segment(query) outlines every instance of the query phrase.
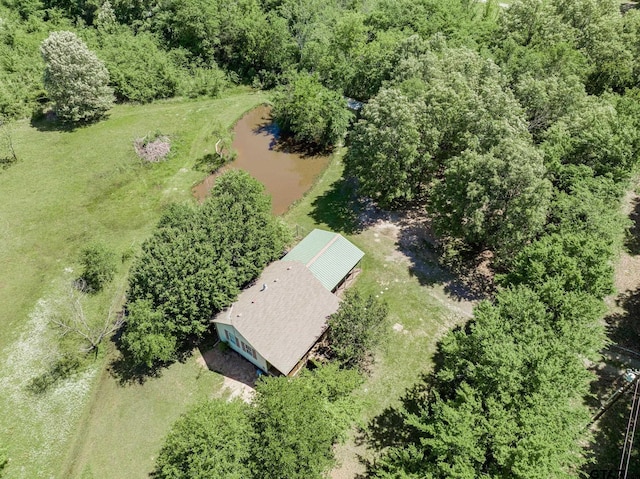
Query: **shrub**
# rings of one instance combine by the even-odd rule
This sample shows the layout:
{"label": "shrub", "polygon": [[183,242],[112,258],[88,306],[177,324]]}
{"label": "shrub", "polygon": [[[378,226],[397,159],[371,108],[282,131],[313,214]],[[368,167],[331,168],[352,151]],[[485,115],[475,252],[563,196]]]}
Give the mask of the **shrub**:
{"label": "shrub", "polygon": [[336,359],[348,367],[355,367],[362,368],[366,366],[366,362],[376,344],[378,344],[382,338],[384,327],[384,322],[388,313],[387,305],[379,301],[374,297],[361,295],[357,290],[349,290],[339,309],[329,320],[329,338],[331,350]]}
{"label": "shrub", "polygon": [[103,244],[98,243],[88,246],[81,252],[81,263],[83,267],[83,271],[81,277],[89,291],[97,292],[101,290],[103,286],[112,280],[117,269],[116,255]]}

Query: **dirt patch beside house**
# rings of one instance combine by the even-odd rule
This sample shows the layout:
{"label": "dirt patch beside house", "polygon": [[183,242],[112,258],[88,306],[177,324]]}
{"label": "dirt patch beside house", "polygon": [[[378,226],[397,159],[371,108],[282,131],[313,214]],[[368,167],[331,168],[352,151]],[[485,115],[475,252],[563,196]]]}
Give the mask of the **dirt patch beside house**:
{"label": "dirt patch beside house", "polygon": [[211,349],[200,354],[197,361],[200,365],[223,376],[223,382],[222,395],[228,394],[228,399],[239,398],[246,402],[250,402],[253,395],[256,381],[258,377],[254,366],[234,351],[230,350],[224,350],[220,342]]}

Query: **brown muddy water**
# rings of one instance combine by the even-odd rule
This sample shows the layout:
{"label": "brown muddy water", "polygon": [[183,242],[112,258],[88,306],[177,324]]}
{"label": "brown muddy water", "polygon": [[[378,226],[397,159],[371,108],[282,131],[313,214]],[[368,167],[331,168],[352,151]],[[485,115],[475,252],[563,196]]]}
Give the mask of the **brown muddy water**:
{"label": "brown muddy water", "polygon": [[204,200],[220,172],[233,168],[245,170],[264,185],[267,191],[272,197],[272,210],[275,215],[283,214],[295,201],[299,200],[312,185],[320,173],[327,167],[330,157],[326,155],[309,155],[294,151],[281,142],[278,128],[271,120],[270,107],[264,105],[256,108],[244,115],[234,126],[234,140],[232,146],[237,153],[235,160],[207,178],[193,188],[193,194],[200,201]]}

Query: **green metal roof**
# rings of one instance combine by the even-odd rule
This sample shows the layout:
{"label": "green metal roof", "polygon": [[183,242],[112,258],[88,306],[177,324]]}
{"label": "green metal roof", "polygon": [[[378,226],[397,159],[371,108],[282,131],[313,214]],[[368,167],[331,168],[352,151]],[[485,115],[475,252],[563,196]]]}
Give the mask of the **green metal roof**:
{"label": "green metal roof", "polygon": [[301,261],[327,289],[331,291],[336,287],[362,258],[365,254],[346,239],[337,233],[315,229],[308,235],[285,256],[282,261]]}

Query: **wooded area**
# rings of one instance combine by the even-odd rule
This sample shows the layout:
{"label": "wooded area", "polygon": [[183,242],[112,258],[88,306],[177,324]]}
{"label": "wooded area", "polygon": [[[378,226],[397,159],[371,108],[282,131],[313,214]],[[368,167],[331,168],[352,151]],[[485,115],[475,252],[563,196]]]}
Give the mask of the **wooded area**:
{"label": "wooded area", "polygon": [[[613,292],[613,267],[628,225],[620,212],[621,200],[637,170],[640,147],[640,10],[622,11],[615,0],[516,0],[507,7],[470,0],[161,0],[3,0],[0,9],[0,114],[4,120],[31,117],[37,122],[50,111],[62,122],[85,123],[103,119],[113,102],[145,102],[177,96],[215,96],[234,84],[274,90],[274,119],[299,143],[327,148],[345,143],[345,174],[357,187],[357,194],[388,210],[417,209],[429,218],[447,262],[462,263],[488,250],[497,286],[496,294],[475,309],[473,320],[442,338],[436,368],[402,400],[398,439],[370,465],[370,478],[572,478],[584,467],[590,412],[585,403],[592,377],[584,363],[596,359],[606,342],[603,298]],[[176,359],[181,348],[203,335],[212,312],[228,306],[242,288],[283,251],[289,235],[272,214],[261,186],[245,173],[233,172],[220,176],[210,198],[202,206],[170,206],[132,266],[127,297],[127,319],[119,345],[136,363],[150,367]],[[202,405],[176,423],[157,462],[157,477],[197,477],[198,473],[227,477],[321,477],[333,464],[332,446],[346,429],[350,394],[360,378],[346,366],[361,366],[365,356],[336,341],[334,351],[345,370],[330,365],[295,381],[268,379],[259,385],[253,410],[234,403]],[[201,428],[208,442],[194,464],[189,456],[191,428]],[[367,346],[375,342],[361,334],[340,330],[340,314],[333,318],[336,334],[355,335]],[[387,307],[371,303],[373,327],[382,323]],[[98,289],[108,271],[87,272],[91,288]],[[361,111],[352,114],[346,107],[345,96],[365,103]],[[222,414],[238,418],[237,427],[214,422]],[[225,438],[238,447],[223,447]]]}

